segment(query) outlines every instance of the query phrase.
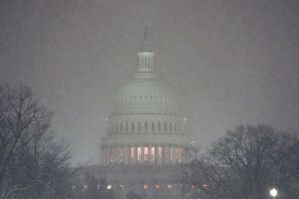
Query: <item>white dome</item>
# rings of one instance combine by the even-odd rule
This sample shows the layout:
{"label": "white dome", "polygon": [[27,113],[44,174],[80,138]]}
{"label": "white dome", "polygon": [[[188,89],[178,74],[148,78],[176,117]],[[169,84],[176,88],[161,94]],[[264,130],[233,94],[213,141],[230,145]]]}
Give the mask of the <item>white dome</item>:
{"label": "white dome", "polygon": [[161,82],[157,80],[153,74],[148,77],[141,76],[140,74],[136,74],[135,78],[131,81],[124,85],[119,91],[116,96],[116,104],[115,108],[114,113],[121,114],[174,114],[178,113],[178,103],[176,98],[172,92],[165,86]]}
{"label": "white dome", "polygon": [[169,88],[165,86],[157,79],[153,70],[153,59],[154,53],[145,49],[138,53],[139,59],[139,63],[137,71],[133,79],[123,86],[117,93],[113,110],[108,120],[107,135],[101,139],[101,145],[103,149],[104,157],[105,164],[154,164],[172,164],[183,163],[185,160],[184,154],[188,141],[184,131],[185,120],[180,114],[178,100]]}

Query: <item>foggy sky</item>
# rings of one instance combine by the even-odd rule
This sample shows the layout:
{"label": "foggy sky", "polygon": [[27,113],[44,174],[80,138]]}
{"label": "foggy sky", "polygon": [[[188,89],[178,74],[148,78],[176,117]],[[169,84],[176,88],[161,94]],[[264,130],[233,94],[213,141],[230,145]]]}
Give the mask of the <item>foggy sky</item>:
{"label": "foggy sky", "polygon": [[146,24],[149,29],[149,44],[155,55],[155,69],[161,79],[173,88],[183,102],[184,114],[188,119],[188,128],[186,133],[205,146],[217,137],[239,124],[251,124],[266,123],[282,130],[299,130],[299,0],[174,0],[21,0],[0,0],[0,85],[9,84],[13,86],[24,83],[32,87],[36,95],[41,97],[43,103],[54,111],[53,128],[58,134],[70,142],[73,157],[72,162],[90,160],[95,163],[99,161],[99,138],[106,133],[105,119],[112,107],[115,94],[122,84],[128,81],[137,68],[137,54],[142,46],[143,29]]}

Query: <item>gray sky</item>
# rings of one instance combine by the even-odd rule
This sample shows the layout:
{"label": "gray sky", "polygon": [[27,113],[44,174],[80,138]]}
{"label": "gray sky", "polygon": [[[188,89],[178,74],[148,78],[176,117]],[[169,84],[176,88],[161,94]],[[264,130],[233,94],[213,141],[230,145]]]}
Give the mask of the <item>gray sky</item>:
{"label": "gray sky", "polygon": [[202,145],[206,145],[217,137],[239,124],[249,124],[268,123],[281,130],[299,130],[299,0],[294,0],[137,0],[0,0],[0,83],[14,85],[25,83],[33,88],[37,96],[54,111],[53,129],[71,143],[73,162],[91,159],[98,163],[99,149],[99,137],[105,134],[105,119],[113,105],[113,99],[118,88],[130,78],[137,67],[137,52],[141,49],[144,25],[148,25],[150,47],[155,53],[155,68],[162,80],[172,87],[183,101],[184,113],[188,118],[188,134],[199,140]]}

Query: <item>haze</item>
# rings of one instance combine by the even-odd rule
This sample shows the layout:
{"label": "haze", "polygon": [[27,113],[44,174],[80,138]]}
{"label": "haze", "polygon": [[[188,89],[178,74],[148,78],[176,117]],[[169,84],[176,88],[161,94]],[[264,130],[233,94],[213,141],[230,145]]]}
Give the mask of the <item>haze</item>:
{"label": "haze", "polygon": [[299,130],[299,104],[299,1],[293,0],[234,0],[221,1],[217,0],[148,0],[43,0],[2,0],[0,10],[0,83],[12,85],[27,84],[55,114],[53,118],[53,130],[70,142],[73,162],[90,160],[96,164],[99,160],[99,138],[106,133],[105,119],[111,110],[115,94],[122,84],[128,81],[137,68],[137,54],[142,46],[143,29],[146,25],[149,30],[149,45],[155,54],[155,69],[161,79],[173,89],[182,101],[184,113],[188,119],[188,134],[203,146],[208,146],[210,142],[239,124],[253,124],[266,123],[282,130]]}

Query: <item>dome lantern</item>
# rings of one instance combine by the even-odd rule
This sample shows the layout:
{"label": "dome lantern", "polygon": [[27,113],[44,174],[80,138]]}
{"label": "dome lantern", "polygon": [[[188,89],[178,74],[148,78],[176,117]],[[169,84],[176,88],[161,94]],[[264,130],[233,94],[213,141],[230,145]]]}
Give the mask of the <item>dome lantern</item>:
{"label": "dome lantern", "polygon": [[138,53],[139,60],[138,73],[153,73],[153,61],[154,53],[149,50],[148,45],[148,32],[147,27],[145,27],[144,34],[144,45],[142,51]]}

